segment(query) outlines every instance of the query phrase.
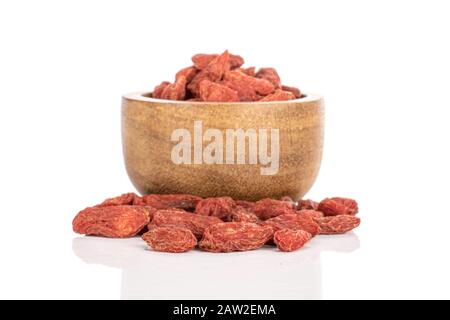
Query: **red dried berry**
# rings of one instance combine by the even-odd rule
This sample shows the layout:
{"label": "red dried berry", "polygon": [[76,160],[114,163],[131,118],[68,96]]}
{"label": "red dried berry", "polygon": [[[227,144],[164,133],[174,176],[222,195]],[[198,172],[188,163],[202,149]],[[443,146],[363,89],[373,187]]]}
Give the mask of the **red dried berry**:
{"label": "red dried berry", "polygon": [[[202,70],[206,68],[218,55],[216,54],[196,54],[191,58],[194,64],[195,68]],[[237,68],[244,64],[244,60],[241,56],[237,55],[230,54],[230,66],[232,69]]]}
{"label": "red dried berry", "polygon": [[321,201],[319,204],[318,210],[323,212],[325,216],[349,215],[356,215],[358,212],[358,205],[356,201],[348,198],[335,197],[333,198],[327,198]]}
{"label": "red dried berry", "polygon": [[307,210],[318,210],[319,203],[312,200],[306,199],[308,200],[301,200],[298,202],[297,209],[300,210],[306,209]]}
{"label": "red dried berry", "polygon": [[73,228],[74,232],[81,234],[101,236],[113,238],[122,238],[135,236],[150,222],[150,209],[143,207],[124,205],[116,205],[118,206],[94,207],[88,208],[83,210],[77,214],[73,221]]}
{"label": "red dried berry", "polygon": [[317,235],[320,230],[319,225],[310,217],[306,215],[297,214],[296,212],[292,214],[286,214],[275,217],[265,221],[265,224],[273,227],[275,231],[284,229],[303,230],[309,232],[313,236]]}
{"label": "red dried berry", "polygon": [[290,196],[284,196],[279,200],[292,203],[295,202]]}
{"label": "red dried berry", "polygon": [[282,85],[281,88],[284,91],[291,92],[297,99],[302,97],[302,93],[301,92],[298,88],[294,87],[293,87]]}
{"label": "red dried berry", "polygon": [[189,84],[199,71],[194,66],[190,66],[182,69],[176,73],[176,80],[177,80],[182,77],[185,77],[187,84],[188,82]]}
{"label": "red dried berry", "polygon": [[[240,101],[244,102],[261,101],[281,101],[299,98],[303,95],[298,88],[281,85],[280,78],[275,68],[261,68],[255,73],[255,67],[242,67],[244,60],[241,56],[231,54],[227,51],[221,54],[197,54],[192,57],[193,65],[182,69],[176,73],[175,83],[163,82],[154,89],[152,97],[159,99],[218,102],[233,102]],[[200,93],[200,85],[205,79],[215,84],[210,83],[204,84]],[[230,90],[224,89],[221,85],[228,87]],[[237,92],[238,99],[237,100],[235,92]]]}
{"label": "red dried berry", "polygon": [[135,197],[134,197],[132,205],[139,206],[148,206],[150,207],[145,201],[143,197],[137,196]]}
{"label": "red dried berry", "polygon": [[248,222],[259,223],[260,221],[258,217],[247,209],[237,206],[232,212],[231,216],[231,220],[234,222]]}
{"label": "red dried berry", "polygon": [[281,87],[281,80],[277,72],[274,68],[260,68],[256,74],[255,77],[267,80],[273,84],[275,89],[280,89]]}
{"label": "red dried berry", "polygon": [[221,223],[213,225],[207,229],[205,231],[203,238],[199,244],[200,249],[212,252],[221,252],[244,251],[257,249],[263,246],[266,242],[272,238],[273,234],[273,229],[269,226],[262,226],[254,223],[244,222],[229,222],[227,223]]}
{"label": "red dried berry", "polygon": [[225,86],[217,83],[212,82],[208,80],[203,80],[199,86],[199,96],[201,101],[216,102],[239,102],[239,97],[236,91]]}
{"label": "red dried berry", "polygon": [[250,67],[246,68],[239,68],[235,69],[235,70],[245,74],[252,77],[255,77],[256,72],[255,71],[255,67]]}
{"label": "red dried berry", "polygon": [[95,206],[98,207],[112,206],[123,205],[133,205],[135,199],[140,198],[134,193],[126,193],[119,196],[106,199],[106,200]]}
{"label": "red dried berry", "polygon": [[239,206],[249,210],[252,211],[255,204],[254,202],[242,200],[235,200],[236,207],[237,206]]}
{"label": "red dried berry", "polygon": [[179,76],[176,80],[174,84],[170,84],[164,87],[161,94],[160,98],[162,99],[173,100],[184,100],[184,99],[186,95],[186,89],[187,81],[186,77],[182,76]]}
{"label": "red dried berry", "polygon": [[297,207],[297,202],[292,199],[292,198],[288,196],[284,196],[279,200],[282,201],[289,203],[294,209]]}
{"label": "red dried berry", "polygon": [[295,203],[292,203],[284,201],[271,199],[267,198],[268,199],[263,199],[256,202],[253,208],[253,212],[258,218],[262,220],[266,220],[280,215],[289,214],[295,214]]}
{"label": "red dried berry", "polygon": [[147,210],[147,214],[149,218],[149,222],[150,224],[153,219],[154,215],[158,210],[159,209],[157,209],[149,206],[145,206],[143,207]]}
{"label": "red dried berry", "polygon": [[230,56],[227,50],[224,53],[216,57],[203,69],[194,77],[187,87],[190,92],[195,96],[193,97],[199,97],[199,86],[202,81],[207,80],[214,82],[220,81],[225,73],[230,70]]}
{"label": "red dried berry", "polygon": [[153,219],[150,226],[175,226],[189,229],[199,240],[203,235],[205,229],[214,224],[223,222],[219,218],[215,217],[198,215],[193,213],[186,212],[178,209],[179,210],[159,210],[153,215]]}
{"label": "red dried berry", "polygon": [[189,229],[177,227],[153,227],[146,233],[141,237],[153,250],[162,252],[179,253],[185,252],[193,249],[197,244],[197,240],[193,234]]}
{"label": "red dried berry", "polygon": [[233,199],[229,197],[219,197],[217,198],[209,198],[201,200],[196,206],[195,213],[199,215],[210,216],[216,217],[224,221],[230,221],[232,212],[235,207],[235,203]]}
{"label": "red dried berry", "polygon": [[266,80],[253,77],[247,75],[238,71],[234,70],[225,73],[223,82],[221,83],[238,92],[239,97],[241,101],[256,101],[260,99],[261,95],[266,95],[271,93],[275,90],[273,84]]}
{"label": "red dried berry", "polygon": [[323,217],[323,213],[320,211],[306,209],[302,209],[302,210],[297,211],[297,214],[308,216],[312,218],[313,219],[317,218],[321,218]]}
{"label": "red dried berry", "polygon": [[152,93],[152,97],[158,99],[162,99],[162,94],[165,88],[169,85],[170,85],[170,82],[166,81],[162,81],[161,84],[155,87]]}
{"label": "red dried berry", "polygon": [[267,95],[258,101],[262,102],[279,101],[291,100],[295,99],[295,96],[291,93],[287,91],[279,90],[279,89],[274,92],[274,93]]}
{"label": "red dried berry", "polygon": [[312,238],[311,234],[303,230],[282,229],[274,233],[274,241],[279,250],[286,252],[289,252],[297,250],[304,246],[304,244]]}
{"label": "red dried berry", "polygon": [[360,225],[360,218],[350,215],[340,215],[336,216],[331,216],[316,218],[315,221],[319,224],[320,228],[320,234],[342,234],[352,230]]}
{"label": "red dried berry", "polygon": [[197,196],[184,194],[167,194],[165,195],[152,194],[143,196],[141,201],[137,202],[142,205],[147,205],[153,207],[157,209],[170,209],[175,208],[182,209],[188,211],[194,210],[199,202],[202,198]]}

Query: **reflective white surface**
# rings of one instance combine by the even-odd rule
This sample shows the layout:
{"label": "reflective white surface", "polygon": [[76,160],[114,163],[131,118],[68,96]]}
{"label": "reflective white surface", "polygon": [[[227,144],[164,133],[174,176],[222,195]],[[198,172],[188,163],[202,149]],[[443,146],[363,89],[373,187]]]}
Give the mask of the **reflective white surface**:
{"label": "reflective white surface", "polygon": [[197,251],[177,255],[145,251],[146,245],[141,239],[114,240],[90,237],[81,237],[73,239],[73,252],[85,263],[117,268],[121,271],[121,282],[120,297],[124,299],[264,299],[322,299],[322,280],[321,255],[329,251],[347,253],[359,248],[359,239],[354,233],[343,236],[339,236],[333,241],[328,241],[327,237],[318,237],[312,241],[302,250],[291,254],[279,252],[274,247],[267,247],[259,251],[225,254],[206,253]]}

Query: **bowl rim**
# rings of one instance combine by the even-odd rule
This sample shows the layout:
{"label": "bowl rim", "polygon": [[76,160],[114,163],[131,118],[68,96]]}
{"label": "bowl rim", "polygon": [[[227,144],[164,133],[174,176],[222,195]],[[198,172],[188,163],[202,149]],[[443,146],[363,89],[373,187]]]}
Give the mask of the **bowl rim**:
{"label": "bowl rim", "polygon": [[284,104],[294,104],[311,102],[315,101],[319,101],[323,99],[322,95],[314,93],[304,93],[304,96],[300,98],[291,100],[270,101],[234,102],[218,102],[196,101],[172,100],[158,99],[147,96],[153,92],[149,91],[139,91],[122,95],[122,98],[127,100],[134,101],[147,102],[160,104],[177,105],[222,105],[236,106],[261,105],[271,105],[283,103]]}

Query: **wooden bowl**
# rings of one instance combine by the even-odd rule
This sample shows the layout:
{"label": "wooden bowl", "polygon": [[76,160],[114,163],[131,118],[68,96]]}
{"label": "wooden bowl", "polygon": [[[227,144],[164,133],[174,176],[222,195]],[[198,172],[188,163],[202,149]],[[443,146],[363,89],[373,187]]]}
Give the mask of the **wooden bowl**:
{"label": "wooden bowl", "polygon": [[[218,103],[160,100],[151,98],[151,93],[136,93],[125,95],[122,102],[122,132],[123,150],[127,172],[132,182],[140,193],[174,194],[178,193],[198,195],[204,197],[230,196],[235,199],[256,200],[268,197],[279,198],[286,195],[296,199],[303,197],[313,184],[319,171],[323,149],[324,107],[322,96],[311,94],[296,100],[272,102],[230,103]],[[242,133],[247,133],[251,137],[244,141]],[[277,149],[278,151],[278,171],[276,167]],[[273,154],[264,151],[273,149]],[[277,147],[277,128],[278,130],[278,150]]]}

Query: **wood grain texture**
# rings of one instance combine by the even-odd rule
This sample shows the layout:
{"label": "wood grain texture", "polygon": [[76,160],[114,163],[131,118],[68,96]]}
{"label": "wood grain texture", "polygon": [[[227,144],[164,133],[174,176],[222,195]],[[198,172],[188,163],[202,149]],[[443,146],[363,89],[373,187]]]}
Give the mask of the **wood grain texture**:
{"label": "wood grain texture", "polygon": [[[136,93],[123,96],[122,104],[122,137],[124,158],[128,174],[132,182],[141,194],[158,193],[187,193],[205,197],[230,196],[235,199],[256,200],[267,197],[276,198],[287,195],[295,199],[301,198],[312,186],[318,173],[321,161],[323,145],[324,113],[323,99],[319,96],[310,94],[301,99],[286,101],[258,103],[214,103],[158,100],[150,98],[148,93]],[[210,128],[220,129],[224,132],[228,129],[279,129],[280,143],[279,171],[274,175],[260,175],[260,164],[174,164],[171,159],[171,150],[175,144],[170,138],[174,129],[185,128],[192,132],[194,121],[203,121],[203,130]]]}

